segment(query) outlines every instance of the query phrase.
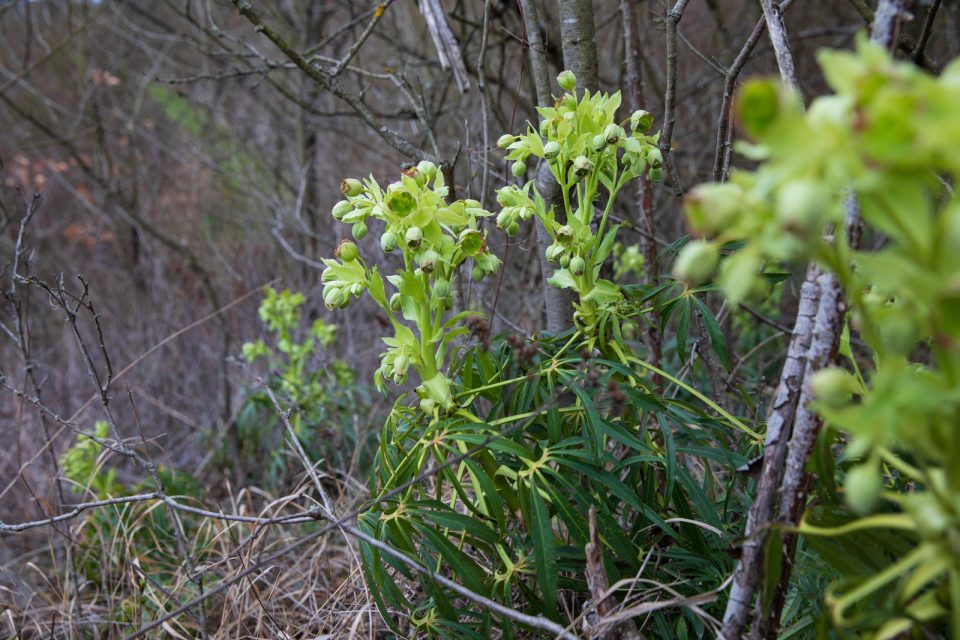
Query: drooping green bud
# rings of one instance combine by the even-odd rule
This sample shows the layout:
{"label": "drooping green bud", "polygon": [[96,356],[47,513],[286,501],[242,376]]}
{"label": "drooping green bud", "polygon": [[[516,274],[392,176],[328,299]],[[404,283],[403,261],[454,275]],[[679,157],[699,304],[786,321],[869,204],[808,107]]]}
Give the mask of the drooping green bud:
{"label": "drooping green bud", "polygon": [[573,227],[569,225],[564,225],[557,229],[556,236],[559,243],[565,247],[569,246],[573,239],[575,234]]}
{"label": "drooping green bud", "polygon": [[555,242],[546,249],[545,254],[546,259],[550,262],[557,262],[566,250],[563,246]]}
{"label": "drooping green bud", "polygon": [[544,158],[548,160],[552,160],[556,158],[559,154],[561,150],[560,144],[556,141],[549,141],[544,147]]}
{"label": "drooping green bud", "polygon": [[571,260],[571,254],[564,252],[560,257],[559,263],[562,268],[568,268],[570,264]]}
{"label": "drooping green bud", "polygon": [[339,287],[329,287],[324,293],[324,304],[328,310],[332,310],[341,306],[342,306],[347,296]]}
{"label": "drooping green bud", "polygon": [[399,312],[402,307],[402,302],[401,295],[398,291],[391,296],[389,300],[389,306],[391,310],[395,312]]}
{"label": "drooping green bud", "polygon": [[612,123],[605,128],[603,135],[607,144],[612,146],[617,144],[624,134],[623,129],[618,125]]}
{"label": "drooping green bud", "polygon": [[473,229],[464,229],[459,235],[458,242],[461,250],[465,256],[470,257],[475,256],[483,250],[485,242],[483,235],[480,231]]}
{"label": "drooping green bud", "polygon": [[653,169],[660,169],[663,164],[663,158],[662,151],[657,147],[651,147],[646,156],[646,160],[649,166]]}
{"label": "drooping green bud", "polygon": [[516,140],[516,136],[509,134],[503,134],[497,141],[497,147],[504,149],[510,145]]}
{"label": "drooping green bud", "polygon": [[695,231],[711,234],[717,233],[727,228],[735,222],[743,205],[743,190],[741,186],[729,183],[710,183],[698,185],[689,191],[684,201],[684,206],[688,220]]}
{"label": "drooping green bud", "polygon": [[440,298],[446,298],[450,296],[451,290],[451,286],[448,280],[440,279],[434,283],[434,294]]}
{"label": "drooping green bud", "polygon": [[650,112],[643,110],[636,110],[631,115],[631,129],[636,133],[646,133],[651,128],[653,121],[653,116]]}
{"label": "drooping green bud", "polygon": [[833,407],[840,407],[846,405],[851,399],[853,393],[857,387],[855,380],[845,371],[837,367],[827,367],[816,372],[812,377],[811,386],[815,398],[826,406]]}
{"label": "drooping green bud", "polygon": [[571,91],[576,87],[577,81],[575,74],[569,70],[563,70],[557,77],[557,84],[563,89],[567,91]]}
{"label": "drooping green bud", "polygon": [[345,196],[352,197],[360,195],[363,191],[363,187],[361,181],[353,178],[348,178],[341,181],[341,191]]}
{"label": "drooping green bud", "polygon": [[594,167],[594,163],[587,158],[588,157],[580,155],[574,161],[573,166],[575,175],[582,178],[590,174]]}
{"label": "drooping green bud", "polygon": [[417,168],[418,173],[423,176],[425,181],[429,182],[433,181],[436,176],[438,169],[437,165],[431,161],[423,160],[418,163]]}
{"label": "drooping green bud", "polygon": [[432,273],[436,268],[440,261],[440,257],[434,250],[428,250],[423,252],[423,253],[420,257],[419,263],[422,270],[426,273]]}
{"label": "drooping green bud", "polygon": [[826,212],[828,200],[826,190],[821,186],[809,180],[790,181],[782,187],[777,195],[776,206],[777,217],[785,231],[802,236],[812,233],[819,233],[820,223]]}
{"label": "drooping green bud", "polygon": [[511,172],[514,177],[521,178],[524,176],[527,170],[526,164],[522,160],[517,160],[512,164],[511,168]]}
{"label": "drooping green bud", "polygon": [[677,257],[673,267],[673,273],[674,277],[685,282],[690,286],[696,286],[708,280],[713,274],[719,259],[719,253],[716,246],[708,242],[700,240],[690,242],[682,248]]}
{"label": "drooping green bud", "polygon": [[485,272],[482,268],[478,266],[474,266],[471,272],[471,276],[474,281],[478,282],[482,280],[485,276]]}
{"label": "drooping green bud", "polygon": [[380,244],[383,251],[389,253],[396,249],[398,245],[399,239],[396,233],[392,231],[386,231],[381,237]]}
{"label": "drooping green bud", "polygon": [[857,514],[862,516],[872,511],[879,499],[883,485],[883,482],[879,468],[874,464],[864,463],[851,468],[848,472],[844,482],[845,500],[848,506]]}
{"label": "drooping green bud", "polygon": [[518,221],[513,221],[506,227],[505,231],[507,235],[512,237],[518,235],[520,228]]}
{"label": "drooping green bud", "polygon": [[607,143],[605,138],[603,134],[596,134],[591,140],[590,144],[591,150],[598,153],[602,151],[606,148]]}
{"label": "drooping green bud", "polygon": [[580,276],[584,273],[586,266],[585,260],[580,256],[575,256],[571,258],[569,265],[569,270],[572,275],[576,276]]}
{"label": "drooping green bud", "polygon": [[414,226],[408,229],[405,234],[404,239],[406,246],[411,249],[415,249],[419,248],[423,238],[422,230],[418,227]]}
{"label": "drooping green bud", "polygon": [[354,209],[353,204],[346,200],[338,202],[332,209],[332,216],[339,221],[348,213]]}
{"label": "drooping green bud", "polygon": [[356,244],[348,240],[342,240],[335,252],[335,256],[340,258],[344,262],[353,262],[358,256],[358,249]]}
{"label": "drooping green bud", "polygon": [[416,202],[413,194],[405,190],[400,189],[392,192],[386,198],[385,203],[390,210],[400,216],[405,216],[411,213],[416,208]]}

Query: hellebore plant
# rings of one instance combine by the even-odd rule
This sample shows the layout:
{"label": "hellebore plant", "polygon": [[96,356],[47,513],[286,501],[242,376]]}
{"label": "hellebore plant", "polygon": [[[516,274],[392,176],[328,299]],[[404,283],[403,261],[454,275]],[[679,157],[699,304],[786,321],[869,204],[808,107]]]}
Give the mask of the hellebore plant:
{"label": "hellebore plant", "polygon": [[[613,282],[599,277],[601,266],[612,251],[619,225],[607,228],[609,216],[620,190],[629,182],[647,173],[651,180],[659,180],[662,174],[662,156],[657,144],[659,135],[648,135],[654,117],[649,113],[638,109],[626,120],[618,121],[615,114],[621,103],[620,92],[612,94],[586,92],[579,99],[574,91],[577,80],[571,71],[563,71],[556,80],[565,91],[553,107],[537,108],[542,118],[537,130],[531,126],[523,136],[503,135],[497,145],[507,150],[514,177],[521,177],[526,173],[528,159],[532,156],[546,162],[560,189],[563,211],[559,217],[552,206],[548,211],[532,180],[523,186],[510,185],[498,190],[498,201],[503,208],[496,220],[497,226],[512,236],[519,232],[519,223],[536,215],[554,242],[546,249],[546,259],[560,265],[548,282],[555,287],[573,289],[578,295],[574,317],[578,327],[589,340],[596,336],[604,313],[622,299],[621,290]],[[603,206],[599,222],[594,224],[596,206]]]}
{"label": "hellebore plant", "polygon": [[[352,235],[358,240],[368,235],[368,222],[372,219],[384,224],[380,245],[386,253],[399,251],[403,261],[402,267],[384,280],[375,266],[369,266],[359,254],[358,245],[348,240],[342,241],[334,259],[324,259],[327,269],[322,273],[323,297],[328,309],[343,307],[366,291],[385,312],[394,329],[394,335],[383,339],[388,348],[375,375],[376,386],[382,392],[386,378],[399,385],[407,381],[411,370],[415,371],[420,408],[427,414],[436,415],[453,409],[454,401],[446,371],[446,361],[451,340],[467,331],[461,322],[472,313],[463,312],[448,318],[455,294],[451,282],[458,269],[468,258],[473,261],[472,278],[479,280],[496,273],[501,265],[499,258],[487,250],[484,232],[478,229],[479,219],[492,215],[475,200],[444,201],[448,193],[442,174],[432,162],[424,161],[404,173],[400,180],[382,188],[372,177],[367,180],[346,179],[341,186],[345,199],[337,203],[331,214],[339,221],[352,226]],[[389,294],[387,284],[394,290]]]}
{"label": "hellebore plant", "polygon": [[[956,115],[960,107],[960,63],[954,62],[934,78],[909,63],[894,62],[883,48],[860,37],[856,53],[824,51],[819,58],[825,77],[837,95],[816,98],[805,112],[794,94],[770,81],[754,81],[743,86],[737,114],[753,144],[740,145],[740,151],[761,162],[757,170],[733,172],[729,183],[702,185],[690,192],[685,207],[692,230],[712,239],[689,243],[678,257],[674,272],[693,281],[709,279],[718,263],[718,245],[737,241],[741,248],[720,263],[717,282],[732,301],[744,298],[761,282],[760,267],[765,262],[813,260],[837,278],[850,311],[848,327],[839,346],[849,365],[817,371],[811,383],[815,406],[830,428],[845,431],[844,509],[810,508],[797,530],[817,544],[817,537],[828,537],[844,560],[834,566],[853,567],[852,557],[882,569],[844,572],[825,597],[836,626],[880,638],[921,635],[924,625],[947,621],[960,630],[960,307],[960,198],[954,192],[960,178],[960,129]],[[850,245],[842,228],[853,193],[869,240],[876,250],[860,250]],[[868,350],[867,357],[855,359],[848,331],[855,330]],[[833,473],[819,470],[820,498],[833,493]],[[854,531],[867,531],[878,546],[867,549]],[[824,459],[832,459],[833,438],[824,438]]]}

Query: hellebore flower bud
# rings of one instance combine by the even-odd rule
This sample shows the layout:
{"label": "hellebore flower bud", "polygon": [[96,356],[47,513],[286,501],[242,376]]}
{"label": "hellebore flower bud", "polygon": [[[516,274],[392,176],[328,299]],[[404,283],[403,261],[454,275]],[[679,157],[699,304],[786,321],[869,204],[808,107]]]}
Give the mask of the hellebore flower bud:
{"label": "hellebore flower bud", "polygon": [[559,263],[562,268],[568,268],[571,261],[571,257],[569,253],[563,253],[560,258]]}
{"label": "hellebore flower bud", "polygon": [[328,310],[332,310],[338,307],[342,306],[347,296],[339,287],[331,287],[324,292],[324,304]]}
{"label": "hellebore flower bud", "polygon": [[473,280],[479,282],[484,278],[485,274],[484,270],[478,266],[474,266],[471,272],[471,276]]}
{"label": "hellebore flower bud", "polygon": [[412,212],[416,206],[416,202],[414,197],[410,192],[403,190],[397,190],[388,195],[385,202],[388,208],[395,213],[401,216],[405,216]]}
{"label": "hellebore flower bud", "polygon": [[401,295],[398,291],[391,296],[389,300],[389,306],[391,310],[395,312],[399,312],[402,306],[401,301]]}
{"label": "hellebore flower bud", "polygon": [[397,234],[392,231],[387,231],[381,236],[380,243],[384,252],[391,252],[397,248],[399,240]]}
{"label": "hellebore flower bud", "polygon": [[440,257],[434,250],[426,250],[420,258],[420,266],[423,271],[428,274],[433,272],[440,261]]}
{"label": "hellebore flower bud", "polygon": [[451,287],[449,281],[441,279],[434,282],[434,293],[440,298],[446,298],[450,295],[451,291]]}
{"label": "hellebore flower bud", "polygon": [[523,161],[519,160],[512,164],[511,168],[511,172],[514,177],[521,178],[524,176],[527,170],[526,164]]}
{"label": "hellebore flower bud", "polygon": [[497,141],[497,147],[504,149],[510,145],[516,140],[516,136],[509,134],[503,134]]}
{"label": "hellebore flower bud", "polygon": [[847,372],[837,367],[828,367],[818,371],[812,376],[811,385],[815,398],[825,405],[832,407],[841,407],[849,402],[855,389],[855,381]]}
{"label": "hellebore flower bud", "polygon": [[603,134],[596,134],[591,140],[590,144],[591,150],[598,153],[602,151],[606,147],[607,143],[605,138]]}
{"label": "hellebore flower bud", "polygon": [[573,227],[569,225],[564,225],[559,228],[556,233],[557,241],[564,246],[569,246],[573,239],[575,234]]}
{"label": "hellebore flower bud", "polygon": [[803,180],[788,183],[778,193],[776,201],[776,210],[777,216],[783,227],[787,232],[803,235],[812,232],[816,232],[820,226],[820,220],[825,213],[828,205],[828,199],[826,190],[812,181]]}
{"label": "hellebore flower bud", "polygon": [[578,156],[573,163],[575,176],[582,178],[590,174],[594,167],[593,163],[585,156]]}
{"label": "hellebore flower bud", "polygon": [[473,229],[464,229],[459,235],[458,241],[461,250],[466,257],[473,257],[482,251],[484,246],[484,241],[483,234],[477,230]]}
{"label": "hellebore flower bud", "polygon": [[610,124],[605,129],[603,134],[607,144],[612,146],[617,144],[624,134],[623,128],[616,124]]}
{"label": "hellebore flower bud", "polygon": [[663,161],[663,156],[661,150],[657,147],[653,147],[648,152],[646,156],[646,160],[649,166],[654,169],[658,169],[662,167]]}
{"label": "hellebore flower bud", "polygon": [[499,228],[503,228],[509,224],[513,217],[513,213],[514,209],[511,207],[506,207],[497,215],[496,222],[496,226]]}
{"label": "hellebore flower bud", "polygon": [[432,181],[436,176],[438,169],[436,164],[428,160],[424,160],[418,163],[417,168],[418,173],[423,176],[424,180],[428,182]]}
{"label": "hellebore flower bud", "polygon": [[415,249],[419,248],[423,238],[422,230],[418,227],[414,226],[409,228],[405,234],[404,240],[407,247],[411,249]]}
{"label": "hellebore flower bud", "polygon": [[354,209],[353,204],[346,200],[338,202],[332,209],[332,215],[336,220],[340,220],[348,213]]}
{"label": "hellebore flower bud", "polygon": [[368,232],[368,228],[364,221],[360,221],[353,225],[351,232],[353,236],[356,240],[362,240],[366,236]]}
{"label": "hellebore flower bud", "polygon": [[514,221],[509,224],[505,230],[508,236],[516,236],[519,232],[519,222]]}
{"label": "hellebore flower bud", "polygon": [[705,241],[690,241],[679,253],[673,267],[673,274],[677,279],[685,281],[688,285],[695,286],[709,279],[716,268],[719,258],[718,250],[716,246]]}
{"label": "hellebore flower bud", "polygon": [[549,141],[544,147],[544,158],[548,160],[553,160],[559,155],[561,148],[558,142],[554,141]]}
{"label": "hellebore flower bud", "polygon": [[335,252],[335,256],[340,257],[345,262],[353,262],[358,256],[358,249],[356,243],[343,239],[340,243]]}
{"label": "hellebore flower bud", "polygon": [[364,189],[359,179],[348,178],[341,181],[341,191],[345,196],[352,197],[360,195]]}
{"label": "hellebore flower bud", "polygon": [[570,261],[569,266],[570,273],[575,276],[579,276],[583,275],[586,266],[585,261],[582,257],[578,256],[573,256]]}
{"label": "hellebore flower bud", "polygon": [[546,259],[550,262],[557,262],[563,254],[565,252],[565,248],[561,245],[555,242],[546,249],[545,254]]}
{"label": "hellebore flower bud", "polygon": [[565,90],[570,91],[576,87],[577,80],[575,74],[569,70],[563,70],[557,77],[558,85]]}
{"label": "hellebore flower bud", "polygon": [[862,516],[870,512],[878,501],[883,485],[883,481],[879,470],[875,464],[865,463],[851,468],[848,472],[844,482],[845,500],[848,506],[857,514]]}
{"label": "hellebore flower bud", "polygon": [[631,129],[636,133],[646,133],[651,128],[653,121],[653,116],[650,112],[643,110],[636,110],[631,115]]}

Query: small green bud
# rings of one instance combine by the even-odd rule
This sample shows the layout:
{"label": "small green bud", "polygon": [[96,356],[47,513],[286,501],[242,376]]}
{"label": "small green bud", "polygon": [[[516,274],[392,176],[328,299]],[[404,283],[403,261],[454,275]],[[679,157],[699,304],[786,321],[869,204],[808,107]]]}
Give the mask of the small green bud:
{"label": "small green bud", "polygon": [[651,128],[653,121],[653,116],[650,112],[643,110],[636,110],[631,115],[631,129],[636,133],[646,133]]}
{"label": "small green bud", "polygon": [[598,153],[602,151],[607,145],[606,139],[603,134],[596,134],[591,140],[591,150]]}
{"label": "small green bud", "polygon": [[617,144],[624,134],[623,128],[616,124],[610,124],[605,129],[603,135],[607,144],[612,146]]}
{"label": "small green bud", "polygon": [[569,265],[569,270],[572,275],[576,276],[580,276],[584,273],[586,266],[585,260],[579,256],[575,256],[571,258]]}
{"label": "small green bud", "polygon": [[352,197],[360,195],[363,191],[363,187],[361,181],[353,178],[348,178],[341,181],[341,191],[345,196]]}
{"label": "small green bud", "polygon": [[418,227],[414,226],[408,229],[405,234],[404,239],[406,246],[411,249],[415,249],[419,248],[423,238],[422,230]]}
{"label": "small green bud", "polygon": [[577,81],[575,74],[569,70],[563,70],[557,77],[557,83],[563,90],[571,91],[576,87]]}
{"label": "small green bud", "polygon": [[550,262],[557,262],[563,254],[565,252],[565,248],[561,245],[555,242],[546,249],[545,254],[546,259]]}
{"label": "small green bud", "polygon": [[422,270],[428,274],[433,272],[440,261],[440,257],[434,250],[428,250],[423,252],[423,253],[420,257],[419,263]]}
{"label": "small green bud", "polygon": [[519,160],[513,163],[511,167],[511,172],[514,177],[521,178],[524,176],[527,170],[526,164],[523,161]]}
{"label": "small green bud", "polygon": [[478,266],[474,266],[471,272],[471,276],[474,281],[478,282],[482,280],[485,276],[485,272],[482,268]]}
{"label": "small green bud", "polygon": [[440,298],[446,298],[450,296],[451,290],[451,286],[448,280],[440,279],[434,283],[434,294]]}
{"label": "small green bud", "polygon": [[396,233],[392,231],[386,231],[381,237],[380,244],[383,251],[389,253],[396,249],[398,245],[399,239]]}
{"label": "small green bud", "polygon": [[550,127],[550,120],[544,118],[539,124],[538,131],[541,137],[545,138],[549,137]]}
{"label": "small green bud", "polygon": [[548,160],[552,160],[556,158],[559,154],[561,150],[560,144],[555,141],[549,141],[544,147],[544,158]]}
{"label": "small green bud", "polygon": [[819,233],[820,222],[826,213],[828,202],[827,194],[824,188],[812,181],[807,180],[791,181],[782,187],[777,195],[776,204],[776,214],[784,230],[790,233],[802,236],[813,233]]}
{"label": "small green bud", "polygon": [[341,200],[332,208],[332,216],[339,221],[348,213],[354,209],[354,207],[352,203],[346,200]]}
{"label": "small green bud", "polygon": [[512,237],[518,234],[520,227],[518,222],[514,221],[509,224],[505,230],[506,234]]}
{"label": "small green bud", "polygon": [[568,253],[563,253],[560,257],[559,263],[562,268],[568,268],[571,262],[571,255]]}
{"label": "small green bud", "polygon": [[324,294],[324,303],[327,309],[330,310],[343,306],[344,302],[348,297],[339,287],[329,287]]}
{"label": "small green bud", "polygon": [[594,164],[585,156],[580,155],[573,162],[575,176],[582,178],[590,174],[594,167]]}
{"label": "small green bud", "polygon": [[575,234],[573,227],[569,225],[564,225],[557,229],[556,236],[557,241],[562,245],[566,247],[569,246],[573,239]]}
{"label": "small green bud", "polygon": [[700,240],[695,240],[685,245],[678,255],[673,268],[673,276],[691,286],[699,285],[711,277],[718,263],[719,253],[716,245]]}
{"label": "small green bud", "polygon": [[514,207],[506,207],[497,215],[496,220],[496,226],[499,228],[504,228],[509,225],[514,217]]}
{"label": "small green bud", "polygon": [[391,296],[389,300],[389,306],[391,310],[395,312],[399,312],[402,308],[401,299],[401,295],[398,291]]}
{"label": "small green bud", "polygon": [[515,141],[517,137],[513,135],[509,134],[503,134],[497,141],[497,147],[504,149],[511,145]]}
{"label": "small green bud", "polygon": [[418,163],[417,167],[417,171],[427,183],[433,181],[436,176],[438,169],[436,164],[427,160],[423,160]]}
{"label": "small green bud", "polygon": [[811,385],[814,397],[828,407],[840,407],[846,405],[851,400],[852,394],[856,389],[856,381],[845,371],[837,367],[828,367],[818,371],[812,376]]}
{"label": "small green bud", "polygon": [[663,164],[663,158],[662,151],[657,147],[651,147],[646,155],[646,161],[652,169],[660,169]]}
{"label": "small green bud", "polygon": [[851,468],[848,472],[844,482],[845,500],[848,506],[857,514],[862,516],[873,510],[880,496],[883,485],[880,471],[875,464],[865,463]]}
{"label": "small green bud", "polygon": [[353,262],[358,256],[358,249],[356,243],[343,239],[340,243],[335,252],[335,256],[339,257],[344,262]]}
{"label": "small green bud", "polygon": [[356,240],[362,240],[366,236],[368,232],[368,228],[365,222],[361,221],[353,225],[351,232],[353,236]]}

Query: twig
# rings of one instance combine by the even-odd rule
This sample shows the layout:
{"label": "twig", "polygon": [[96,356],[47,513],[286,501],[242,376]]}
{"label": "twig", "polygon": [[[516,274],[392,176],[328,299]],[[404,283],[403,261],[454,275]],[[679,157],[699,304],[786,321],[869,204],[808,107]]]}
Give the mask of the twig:
{"label": "twig", "polygon": [[334,67],[329,73],[330,80],[336,79],[355,56],[360,49],[369,37],[380,21],[385,13],[387,8],[392,4],[393,0],[386,0],[377,5],[373,12],[373,17],[365,29],[343,57]]}
{"label": "twig", "polygon": [[676,117],[677,67],[677,52],[678,26],[689,0],[678,0],[674,6],[667,12],[665,20],[666,34],[666,87],[664,99],[664,123],[659,145],[666,169],[676,195],[681,197],[684,192],[672,153],[672,140]]}

